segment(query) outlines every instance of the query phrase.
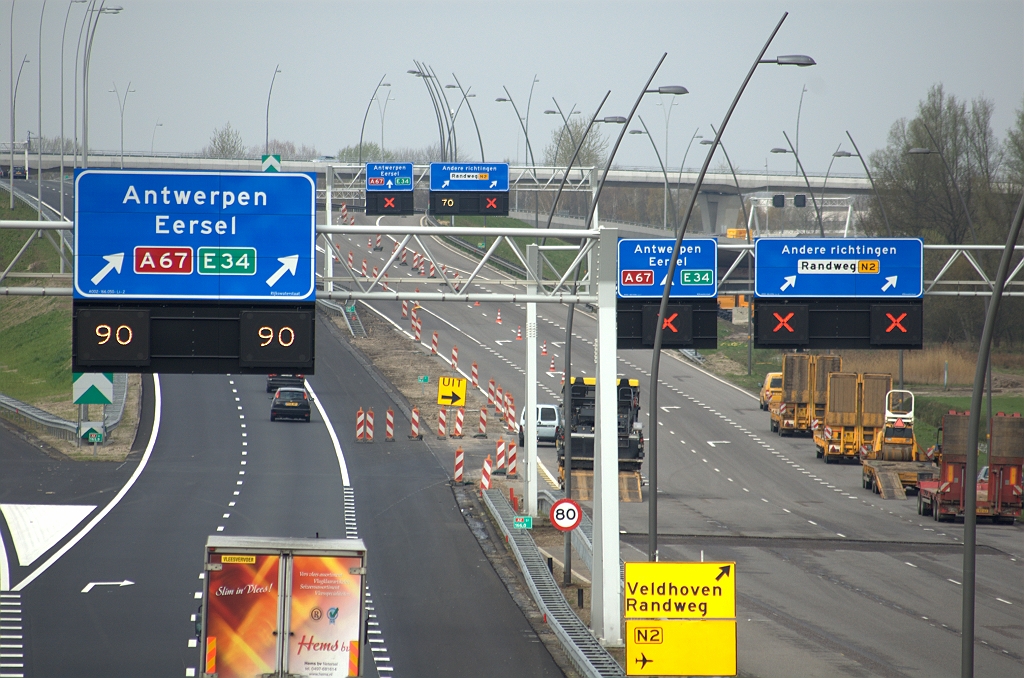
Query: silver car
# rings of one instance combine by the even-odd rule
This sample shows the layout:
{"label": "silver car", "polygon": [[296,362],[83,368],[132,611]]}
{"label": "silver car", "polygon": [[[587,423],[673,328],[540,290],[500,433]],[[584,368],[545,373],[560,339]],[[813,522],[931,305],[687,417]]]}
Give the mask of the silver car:
{"label": "silver car", "polygon": [[[544,403],[536,405],[537,442],[545,442],[554,443],[556,439],[556,430],[561,424],[560,411],[557,405],[548,403]],[[519,421],[519,444],[521,448],[525,445],[525,431],[526,425],[524,409]]]}

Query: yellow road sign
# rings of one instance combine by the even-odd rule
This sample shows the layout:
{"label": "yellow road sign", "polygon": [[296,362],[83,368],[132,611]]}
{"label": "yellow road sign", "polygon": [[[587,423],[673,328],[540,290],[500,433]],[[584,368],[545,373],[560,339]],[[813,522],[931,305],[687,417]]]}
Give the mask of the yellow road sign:
{"label": "yellow road sign", "polygon": [[625,562],[624,616],[628,619],[647,618],[692,619],[727,619],[735,617],[735,562]]}
{"label": "yellow road sign", "polygon": [[452,406],[464,406],[466,400],[467,380],[463,378],[449,377],[439,377],[438,384],[437,402],[439,405]]}
{"label": "yellow road sign", "polygon": [[626,676],[735,676],[737,672],[737,628],[735,620],[626,620],[626,657]]}

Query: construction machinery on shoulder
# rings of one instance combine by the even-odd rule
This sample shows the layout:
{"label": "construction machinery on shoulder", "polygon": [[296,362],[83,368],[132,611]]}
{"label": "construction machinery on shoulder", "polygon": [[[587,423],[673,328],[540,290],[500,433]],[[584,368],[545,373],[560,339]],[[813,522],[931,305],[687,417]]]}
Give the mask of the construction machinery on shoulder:
{"label": "construction machinery on shoulder", "polygon": [[[592,496],[594,466],[595,430],[597,419],[597,380],[590,377],[571,377],[562,387],[570,389],[569,412],[562,412],[562,423],[556,434],[556,449],[560,482],[564,488],[565,478],[565,426],[569,427],[572,443],[571,460],[574,497],[586,500]],[[616,379],[619,491],[622,501],[642,501],[640,471],[644,457],[643,427],[640,418],[640,392],[639,379]],[[562,409],[566,400],[562,397]]]}
{"label": "construction machinery on shoulder", "polygon": [[905,390],[890,390],[885,397],[884,425],[880,433],[874,437],[873,444],[862,455],[862,487],[872,490],[884,499],[905,499],[907,492],[917,492],[921,482],[931,480],[938,475],[939,469],[919,445],[914,432],[914,394]]}

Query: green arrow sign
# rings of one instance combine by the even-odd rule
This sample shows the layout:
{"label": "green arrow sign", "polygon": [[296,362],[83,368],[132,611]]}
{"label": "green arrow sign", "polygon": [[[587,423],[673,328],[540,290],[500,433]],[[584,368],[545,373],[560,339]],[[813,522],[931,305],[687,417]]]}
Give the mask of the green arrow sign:
{"label": "green arrow sign", "polygon": [[281,172],[281,156],[276,154],[271,155],[262,155],[262,172]]}
{"label": "green arrow sign", "polygon": [[113,400],[113,385],[114,377],[113,373],[73,373],[73,404],[111,404]]}

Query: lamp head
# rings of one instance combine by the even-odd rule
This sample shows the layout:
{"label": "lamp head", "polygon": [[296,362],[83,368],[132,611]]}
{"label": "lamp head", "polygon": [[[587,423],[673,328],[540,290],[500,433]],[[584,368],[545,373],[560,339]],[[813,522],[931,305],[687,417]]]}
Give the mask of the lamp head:
{"label": "lamp head", "polygon": [[840,158],[854,157],[856,155],[848,151],[838,151],[833,153],[833,157]]}
{"label": "lamp head", "polygon": [[624,116],[609,116],[602,119],[598,120],[598,122],[613,124],[626,124],[627,120]]}
{"label": "lamp head", "polygon": [[918,154],[923,155],[935,153],[932,149],[926,148],[916,147],[908,150],[907,153],[910,154]]}
{"label": "lamp head", "polygon": [[784,56],[779,56],[773,61],[778,65],[793,65],[801,67],[806,67],[816,65],[816,63],[813,58],[805,55],[782,55]]}
{"label": "lamp head", "polygon": [[774,147],[776,148],[772,148],[770,152],[774,154],[784,154],[792,152],[787,149],[778,147]]}
{"label": "lamp head", "polygon": [[689,93],[686,87],[676,85],[678,86],[662,86],[657,88],[656,92],[660,94],[684,95]]}

